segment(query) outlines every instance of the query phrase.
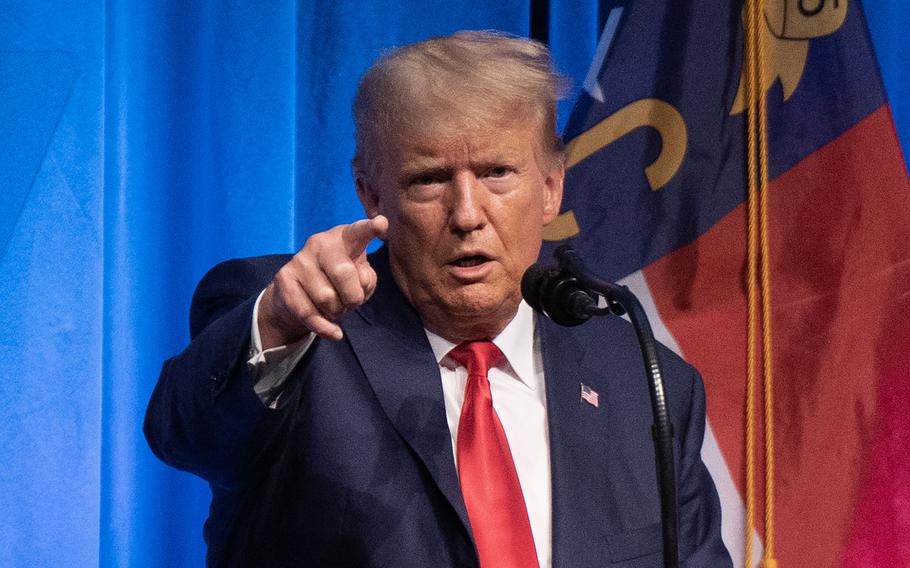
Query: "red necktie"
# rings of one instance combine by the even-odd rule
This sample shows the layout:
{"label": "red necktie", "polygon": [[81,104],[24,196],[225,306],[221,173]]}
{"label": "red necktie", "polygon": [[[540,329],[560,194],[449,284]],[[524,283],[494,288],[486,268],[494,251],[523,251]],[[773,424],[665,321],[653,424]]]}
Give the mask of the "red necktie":
{"label": "red necktie", "polygon": [[490,367],[503,357],[501,351],[490,341],[463,342],[448,354],[468,370],[468,381],[457,433],[457,451],[459,479],[482,568],[538,568],[538,561],[524,499],[506,436],[500,421],[493,407],[490,386],[487,374]]}

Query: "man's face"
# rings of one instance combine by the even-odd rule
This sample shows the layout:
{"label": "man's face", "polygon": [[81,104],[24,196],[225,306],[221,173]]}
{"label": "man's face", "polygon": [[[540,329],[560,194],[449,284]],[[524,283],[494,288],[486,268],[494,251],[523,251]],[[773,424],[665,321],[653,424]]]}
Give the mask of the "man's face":
{"label": "man's face", "polygon": [[379,177],[375,180],[358,179],[358,191],[369,215],[383,214],[391,221],[387,237],[393,275],[406,297],[415,306],[429,329],[456,341],[497,334],[514,315],[521,297],[519,284],[524,271],[537,259],[542,239],[542,227],[556,217],[561,201],[564,170],[539,150],[539,127],[532,122],[437,136],[404,137],[384,151]]}

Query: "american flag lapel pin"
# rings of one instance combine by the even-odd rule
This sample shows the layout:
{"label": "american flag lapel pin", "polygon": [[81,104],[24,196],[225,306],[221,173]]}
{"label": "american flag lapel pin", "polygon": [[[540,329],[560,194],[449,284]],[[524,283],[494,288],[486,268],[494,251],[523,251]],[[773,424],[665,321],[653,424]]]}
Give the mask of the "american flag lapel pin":
{"label": "american flag lapel pin", "polygon": [[599,396],[597,392],[586,384],[582,383],[580,385],[580,400],[586,402],[595,408],[599,407]]}

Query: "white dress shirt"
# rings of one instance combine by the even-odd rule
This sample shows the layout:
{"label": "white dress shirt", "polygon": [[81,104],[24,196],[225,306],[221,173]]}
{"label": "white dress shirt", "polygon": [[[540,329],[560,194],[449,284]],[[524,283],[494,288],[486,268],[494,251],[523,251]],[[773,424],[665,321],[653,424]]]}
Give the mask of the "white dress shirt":
{"label": "white dress shirt", "polygon": [[[522,300],[514,318],[493,341],[507,360],[488,372],[494,408],[506,434],[526,505],[540,568],[550,568],[552,561],[552,511],[550,458],[545,385],[541,353],[532,309]],[[278,390],[313,342],[315,335],[311,334],[295,344],[263,350],[257,322],[261,293],[254,307],[251,328],[251,348],[248,362],[258,375],[254,390],[270,406],[275,407],[277,399],[270,394]],[[457,467],[457,430],[467,382],[467,369],[446,355],[457,345],[424,328],[440,370],[446,415]]]}
{"label": "white dress shirt", "polygon": [[[532,309],[522,300],[516,315],[501,333],[492,340],[504,355],[507,362],[490,369],[488,373],[494,408],[506,434],[526,505],[540,568],[549,568],[551,564],[551,545],[552,523],[550,458],[544,374]],[[441,372],[446,415],[457,466],[457,431],[467,383],[467,369],[446,355],[457,345],[432,332],[425,330]]]}

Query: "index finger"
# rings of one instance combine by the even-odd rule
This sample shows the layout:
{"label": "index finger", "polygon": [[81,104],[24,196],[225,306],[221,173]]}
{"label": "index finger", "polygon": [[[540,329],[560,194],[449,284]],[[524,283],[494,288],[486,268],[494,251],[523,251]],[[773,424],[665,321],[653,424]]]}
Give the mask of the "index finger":
{"label": "index finger", "polygon": [[380,214],[373,218],[360,220],[346,226],[343,232],[342,237],[346,243],[349,255],[353,259],[359,257],[365,250],[371,240],[378,237],[384,237],[388,228],[388,219]]}

